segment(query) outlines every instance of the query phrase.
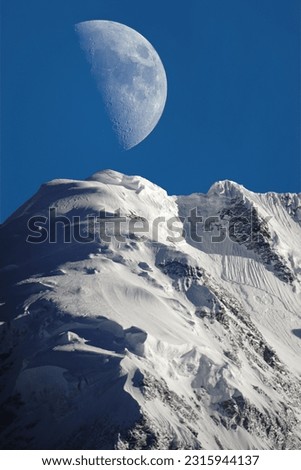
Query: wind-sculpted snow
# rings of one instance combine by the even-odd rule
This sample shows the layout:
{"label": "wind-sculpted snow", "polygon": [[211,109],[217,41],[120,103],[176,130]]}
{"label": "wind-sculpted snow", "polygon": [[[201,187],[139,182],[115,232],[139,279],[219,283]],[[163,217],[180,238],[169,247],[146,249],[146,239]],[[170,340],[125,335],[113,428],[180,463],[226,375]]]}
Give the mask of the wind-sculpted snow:
{"label": "wind-sculpted snow", "polygon": [[[301,341],[300,258],[299,195],[255,194],[230,181],[216,183],[207,194],[173,197],[147,180],[107,170],[96,174],[84,181],[56,180],[46,184],[5,222],[0,230],[2,247],[0,329],[1,387],[0,391],[1,419],[0,439],[2,448],[49,449],[301,449],[300,408]],[[68,217],[71,226],[66,231],[61,219],[54,243],[49,237],[40,243],[28,242],[28,236],[38,236],[48,224],[40,222],[33,226],[27,223],[34,216],[48,217],[50,207],[55,209],[55,218]],[[101,222],[111,216],[109,227],[94,234],[85,222],[88,215]],[[64,237],[76,229],[77,224],[89,238],[80,242],[73,236],[67,243]],[[126,217],[122,233],[114,237],[112,225]],[[190,223],[195,215],[202,217],[197,226]]]}

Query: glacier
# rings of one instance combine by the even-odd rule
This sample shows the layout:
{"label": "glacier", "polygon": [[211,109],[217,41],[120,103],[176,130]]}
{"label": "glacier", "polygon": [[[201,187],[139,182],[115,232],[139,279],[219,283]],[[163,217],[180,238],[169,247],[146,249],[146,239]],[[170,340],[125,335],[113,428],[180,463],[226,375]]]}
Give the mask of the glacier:
{"label": "glacier", "polygon": [[[140,176],[128,176],[112,170],[103,170],[82,181],[58,179],[42,185],[38,192],[7,219],[1,226],[0,351],[0,442],[3,449],[301,449],[301,359],[301,194],[255,193],[232,181],[221,181],[214,184],[206,194],[198,193],[186,196],[170,196],[161,188]],[[110,222],[106,233],[100,231],[89,238],[88,218],[101,221],[105,215],[131,221],[123,227],[122,237],[114,237]],[[41,238],[46,232],[49,208],[53,208],[58,219],[55,242]],[[69,230],[81,230],[83,241],[64,239],[63,221],[69,219]],[[152,230],[139,230],[145,221]],[[190,224],[191,217],[197,218],[198,224]]]}

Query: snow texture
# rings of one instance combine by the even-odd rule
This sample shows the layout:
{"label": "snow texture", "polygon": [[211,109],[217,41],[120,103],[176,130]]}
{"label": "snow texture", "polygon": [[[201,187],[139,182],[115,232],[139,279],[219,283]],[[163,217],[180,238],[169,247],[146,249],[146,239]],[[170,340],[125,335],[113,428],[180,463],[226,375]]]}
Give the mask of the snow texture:
{"label": "snow texture", "polygon": [[[45,184],[1,226],[2,249],[0,326],[1,390],[1,448],[13,449],[300,449],[301,300],[300,278],[301,194],[256,194],[231,181],[218,182],[205,194],[175,197],[145,179],[105,170],[83,181],[55,180]],[[147,220],[151,224],[159,217],[177,220],[186,235],[180,242],[173,239],[170,228],[161,223],[157,233],[137,234],[125,229],[125,240],[105,242],[99,237],[89,243],[63,242],[63,232],[59,230],[56,243],[27,243],[29,217],[38,215],[47,217],[49,206],[56,208],[58,216],[69,217],[117,213],[137,221]],[[196,241],[186,218],[195,207],[204,219],[212,217],[207,231],[202,231],[202,243]],[[212,235],[219,237],[223,229],[229,233],[222,241],[212,242]]]}

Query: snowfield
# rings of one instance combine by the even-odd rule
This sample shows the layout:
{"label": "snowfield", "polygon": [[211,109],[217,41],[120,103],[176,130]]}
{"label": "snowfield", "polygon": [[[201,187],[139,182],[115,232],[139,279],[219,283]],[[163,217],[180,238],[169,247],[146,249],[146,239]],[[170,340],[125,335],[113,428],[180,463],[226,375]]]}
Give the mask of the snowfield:
{"label": "snowfield", "polygon": [[[40,190],[1,226],[1,245],[2,249],[0,315],[1,402],[0,438],[2,449],[301,449],[301,283],[301,194],[256,194],[231,181],[218,182],[206,193],[187,196],[170,196],[162,189],[143,178],[106,170],[96,174],[84,181],[55,180],[41,186]],[[55,208],[55,216],[68,218],[71,226],[64,232],[62,220],[56,224],[55,241],[42,240],[50,225],[49,207]],[[94,229],[107,217],[124,220],[119,238],[112,237],[114,223],[109,223],[105,231]],[[64,244],[64,237],[70,233],[91,238],[80,243],[73,238]],[[190,223],[194,208],[200,220],[197,224]],[[39,217],[34,226],[27,223],[32,217]],[[95,225],[86,224],[88,215]]]}

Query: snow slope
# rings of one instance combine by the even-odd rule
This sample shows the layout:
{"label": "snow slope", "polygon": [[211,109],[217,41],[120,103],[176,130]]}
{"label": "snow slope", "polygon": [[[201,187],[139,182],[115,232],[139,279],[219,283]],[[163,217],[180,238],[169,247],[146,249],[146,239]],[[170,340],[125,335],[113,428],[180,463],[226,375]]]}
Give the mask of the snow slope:
{"label": "snow slope", "polygon": [[[96,174],[84,181],[55,180],[43,185],[38,192],[9,218],[1,228],[2,263],[1,272],[0,344],[1,372],[1,444],[3,448],[96,449],[126,448],[197,449],[301,449],[300,404],[301,345],[300,226],[301,194],[256,194],[231,181],[218,182],[206,193],[171,198],[163,189],[142,178],[107,170]],[[49,220],[49,207],[55,208],[57,216],[70,218],[72,234],[79,229],[82,236],[90,240],[79,244],[73,237],[65,244],[62,224],[58,223],[56,242],[28,243],[27,237],[41,235]],[[108,224],[105,234],[99,224],[106,217],[124,220],[120,236],[108,240],[113,224]],[[28,220],[37,215],[45,218],[36,223],[36,232],[29,231]],[[202,219],[196,227],[188,222],[194,208]],[[87,224],[87,216],[94,217],[92,226]],[[202,240],[196,242],[195,231]]]}

